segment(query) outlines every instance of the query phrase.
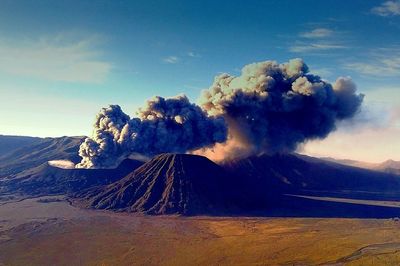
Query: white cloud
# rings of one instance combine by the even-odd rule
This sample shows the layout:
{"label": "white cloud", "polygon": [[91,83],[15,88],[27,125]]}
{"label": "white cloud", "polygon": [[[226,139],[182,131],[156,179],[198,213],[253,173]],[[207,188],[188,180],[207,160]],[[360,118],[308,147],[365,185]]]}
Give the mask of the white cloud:
{"label": "white cloud", "polygon": [[191,51],[187,53],[187,56],[192,57],[201,57],[200,54],[196,53],[192,51]]}
{"label": "white cloud", "polygon": [[22,42],[12,41],[0,40],[0,72],[17,76],[30,77],[53,81],[76,82],[99,83],[103,82],[111,70],[112,66],[109,62],[99,59],[100,52],[94,48],[94,38],[89,38],[72,41],[67,40],[61,35]]}
{"label": "white cloud", "polygon": [[381,86],[377,89],[369,89],[367,93],[366,92],[365,102],[374,102],[383,103],[386,105],[395,105],[400,107],[400,85],[396,85],[398,86],[392,86],[384,87],[386,86]]}
{"label": "white cloud", "polygon": [[329,37],[333,35],[333,31],[329,29],[325,28],[317,28],[313,30],[308,32],[301,33],[300,36],[304,38],[311,38],[309,39],[322,38]]}
{"label": "white cloud", "polygon": [[300,32],[297,36],[298,40],[293,41],[288,47],[288,51],[296,53],[316,53],[320,54],[325,53],[331,50],[344,49],[350,48],[346,45],[346,41],[343,37],[343,33],[331,30],[331,29],[317,26],[311,30],[304,32]]}
{"label": "white cloud", "polygon": [[382,48],[372,52],[369,60],[363,61],[349,62],[344,64],[343,67],[346,69],[355,71],[361,74],[373,76],[383,77],[396,76],[400,76],[400,48],[390,49],[384,49]]}
{"label": "white cloud", "polygon": [[291,52],[303,53],[306,52],[310,52],[323,51],[335,49],[343,49],[347,48],[346,46],[334,43],[324,42],[318,42],[314,43],[302,43],[288,47]]}
{"label": "white cloud", "polygon": [[391,76],[400,75],[399,69],[394,68],[386,66],[386,65],[379,62],[370,62],[368,63],[357,62],[353,63],[347,63],[343,66],[347,69],[355,71],[365,75],[380,76]]}
{"label": "white cloud", "polygon": [[333,75],[332,71],[330,70],[332,69],[324,68],[311,68],[311,71],[310,72],[319,76],[323,78],[328,77]]}
{"label": "white cloud", "polygon": [[162,60],[166,63],[172,64],[176,64],[179,60],[180,59],[176,56],[169,56],[165,58]]}
{"label": "white cloud", "polygon": [[400,15],[400,0],[394,1],[387,1],[383,3],[379,6],[372,8],[371,11],[374,14],[381,16],[393,16]]}

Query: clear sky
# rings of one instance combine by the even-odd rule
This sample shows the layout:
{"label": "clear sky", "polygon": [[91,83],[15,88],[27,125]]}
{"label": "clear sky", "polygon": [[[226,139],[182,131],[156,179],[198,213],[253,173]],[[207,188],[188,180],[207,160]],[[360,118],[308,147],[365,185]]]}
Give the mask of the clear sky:
{"label": "clear sky", "polygon": [[357,159],[375,162],[390,158],[400,160],[400,1],[331,0],[319,1],[302,0],[254,1],[78,1],[33,1],[3,0],[0,4],[0,134],[42,136],[89,135],[95,115],[101,107],[111,104],[118,104],[130,115],[149,98],[155,95],[169,96],[184,93],[195,102],[201,90],[210,86],[215,76],[222,72],[238,74],[245,64],[272,59],[282,63],[292,58],[302,57],[313,72],[330,81],[334,81],[338,76],[351,76],[358,86],[359,91],[366,94],[363,110],[354,120],[343,124],[325,140],[308,143],[303,147],[303,152],[313,155]]}

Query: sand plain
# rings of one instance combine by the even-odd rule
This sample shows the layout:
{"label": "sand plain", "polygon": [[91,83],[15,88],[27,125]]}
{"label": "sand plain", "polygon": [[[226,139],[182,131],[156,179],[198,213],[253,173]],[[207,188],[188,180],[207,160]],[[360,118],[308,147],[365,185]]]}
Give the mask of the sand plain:
{"label": "sand plain", "polygon": [[0,205],[0,265],[397,265],[400,261],[400,222],[396,219],[356,219],[322,218],[208,217],[150,216],[81,209],[70,205],[63,196],[8,200]]}

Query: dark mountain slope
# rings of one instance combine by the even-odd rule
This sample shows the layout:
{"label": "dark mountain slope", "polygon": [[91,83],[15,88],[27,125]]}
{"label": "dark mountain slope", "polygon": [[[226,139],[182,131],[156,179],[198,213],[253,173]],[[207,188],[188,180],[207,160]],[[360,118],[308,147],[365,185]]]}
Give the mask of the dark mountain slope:
{"label": "dark mountain slope", "polygon": [[141,165],[143,163],[135,160],[125,159],[117,168],[111,169],[64,169],[52,166],[46,163],[31,169],[22,172],[16,175],[11,179],[0,182],[0,192],[6,193],[14,193],[16,192],[28,195],[43,195],[56,194],[75,193],[94,186],[109,184],[120,179]]}
{"label": "dark mountain slope", "polygon": [[369,196],[375,193],[380,195],[393,193],[398,194],[400,191],[400,177],[392,174],[384,173],[340,164],[302,155],[290,154],[268,156],[266,155],[239,160],[234,160],[223,164],[224,169],[232,175],[238,175],[248,180],[249,186],[260,192],[258,193],[271,194],[294,193],[302,192],[323,191],[329,193],[342,193],[347,192],[353,195],[367,193]]}
{"label": "dark mountain slope", "polygon": [[[284,154],[271,156],[266,155],[223,163],[224,169],[231,175],[237,175],[246,180],[247,191],[251,193],[253,202],[258,211],[252,213],[256,215],[274,217],[321,217],[344,218],[391,218],[400,216],[400,209],[395,207],[388,207],[378,206],[373,204],[391,201],[400,202],[400,176],[348,166],[311,157],[294,154]],[[363,200],[370,203],[363,205],[352,203],[351,199]],[[326,201],[326,197],[343,199],[342,202]],[[292,196],[295,195],[304,195],[313,196],[314,199]]]}
{"label": "dark mountain slope", "polygon": [[0,135],[0,157],[7,153],[9,153],[14,150],[20,148],[24,146],[33,144],[41,141],[43,139],[36,137],[20,136]]}
{"label": "dark mountain slope", "polygon": [[239,195],[240,187],[233,178],[227,176],[222,168],[206,158],[201,156],[182,154],[162,154],[155,157],[119,181],[107,186],[91,190],[81,195],[85,198],[86,206],[99,209],[109,209],[118,211],[139,212],[150,214],[182,214],[186,215],[205,214],[215,214],[219,215],[233,211],[238,208],[243,200]]}
{"label": "dark mountain slope", "polygon": [[45,163],[50,160],[70,160],[75,163],[79,162],[81,158],[78,156],[78,152],[80,144],[83,140],[83,137],[61,137],[59,138],[47,138],[41,139],[32,143],[13,150],[0,156],[0,178],[14,175],[28,169],[33,168]]}

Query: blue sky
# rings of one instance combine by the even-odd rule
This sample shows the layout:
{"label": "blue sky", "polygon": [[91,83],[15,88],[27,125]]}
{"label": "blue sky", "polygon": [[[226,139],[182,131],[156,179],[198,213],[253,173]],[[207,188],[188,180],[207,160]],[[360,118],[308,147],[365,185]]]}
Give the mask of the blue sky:
{"label": "blue sky", "polygon": [[[360,146],[346,153],[347,157],[354,157],[370,161],[377,161],[387,158],[400,159],[400,142],[397,137],[400,131],[400,1],[367,1],[363,0],[333,1],[148,1],[10,1],[0,1],[0,134],[8,134],[42,136],[89,135],[95,115],[101,107],[115,103],[121,105],[126,113],[131,114],[149,98],[155,95],[173,96],[179,93],[186,93],[192,101],[196,100],[201,90],[210,86],[215,76],[222,72],[238,74],[243,66],[249,63],[267,60],[282,62],[298,57],[303,58],[312,71],[333,82],[338,76],[351,76],[366,97],[363,114],[350,124],[341,125],[338,131],[325,140],[306,144],[304,152],[315,155],[344,157],[342,149],[357,141]],[[365,154],[366,144],[371,154]]]}

